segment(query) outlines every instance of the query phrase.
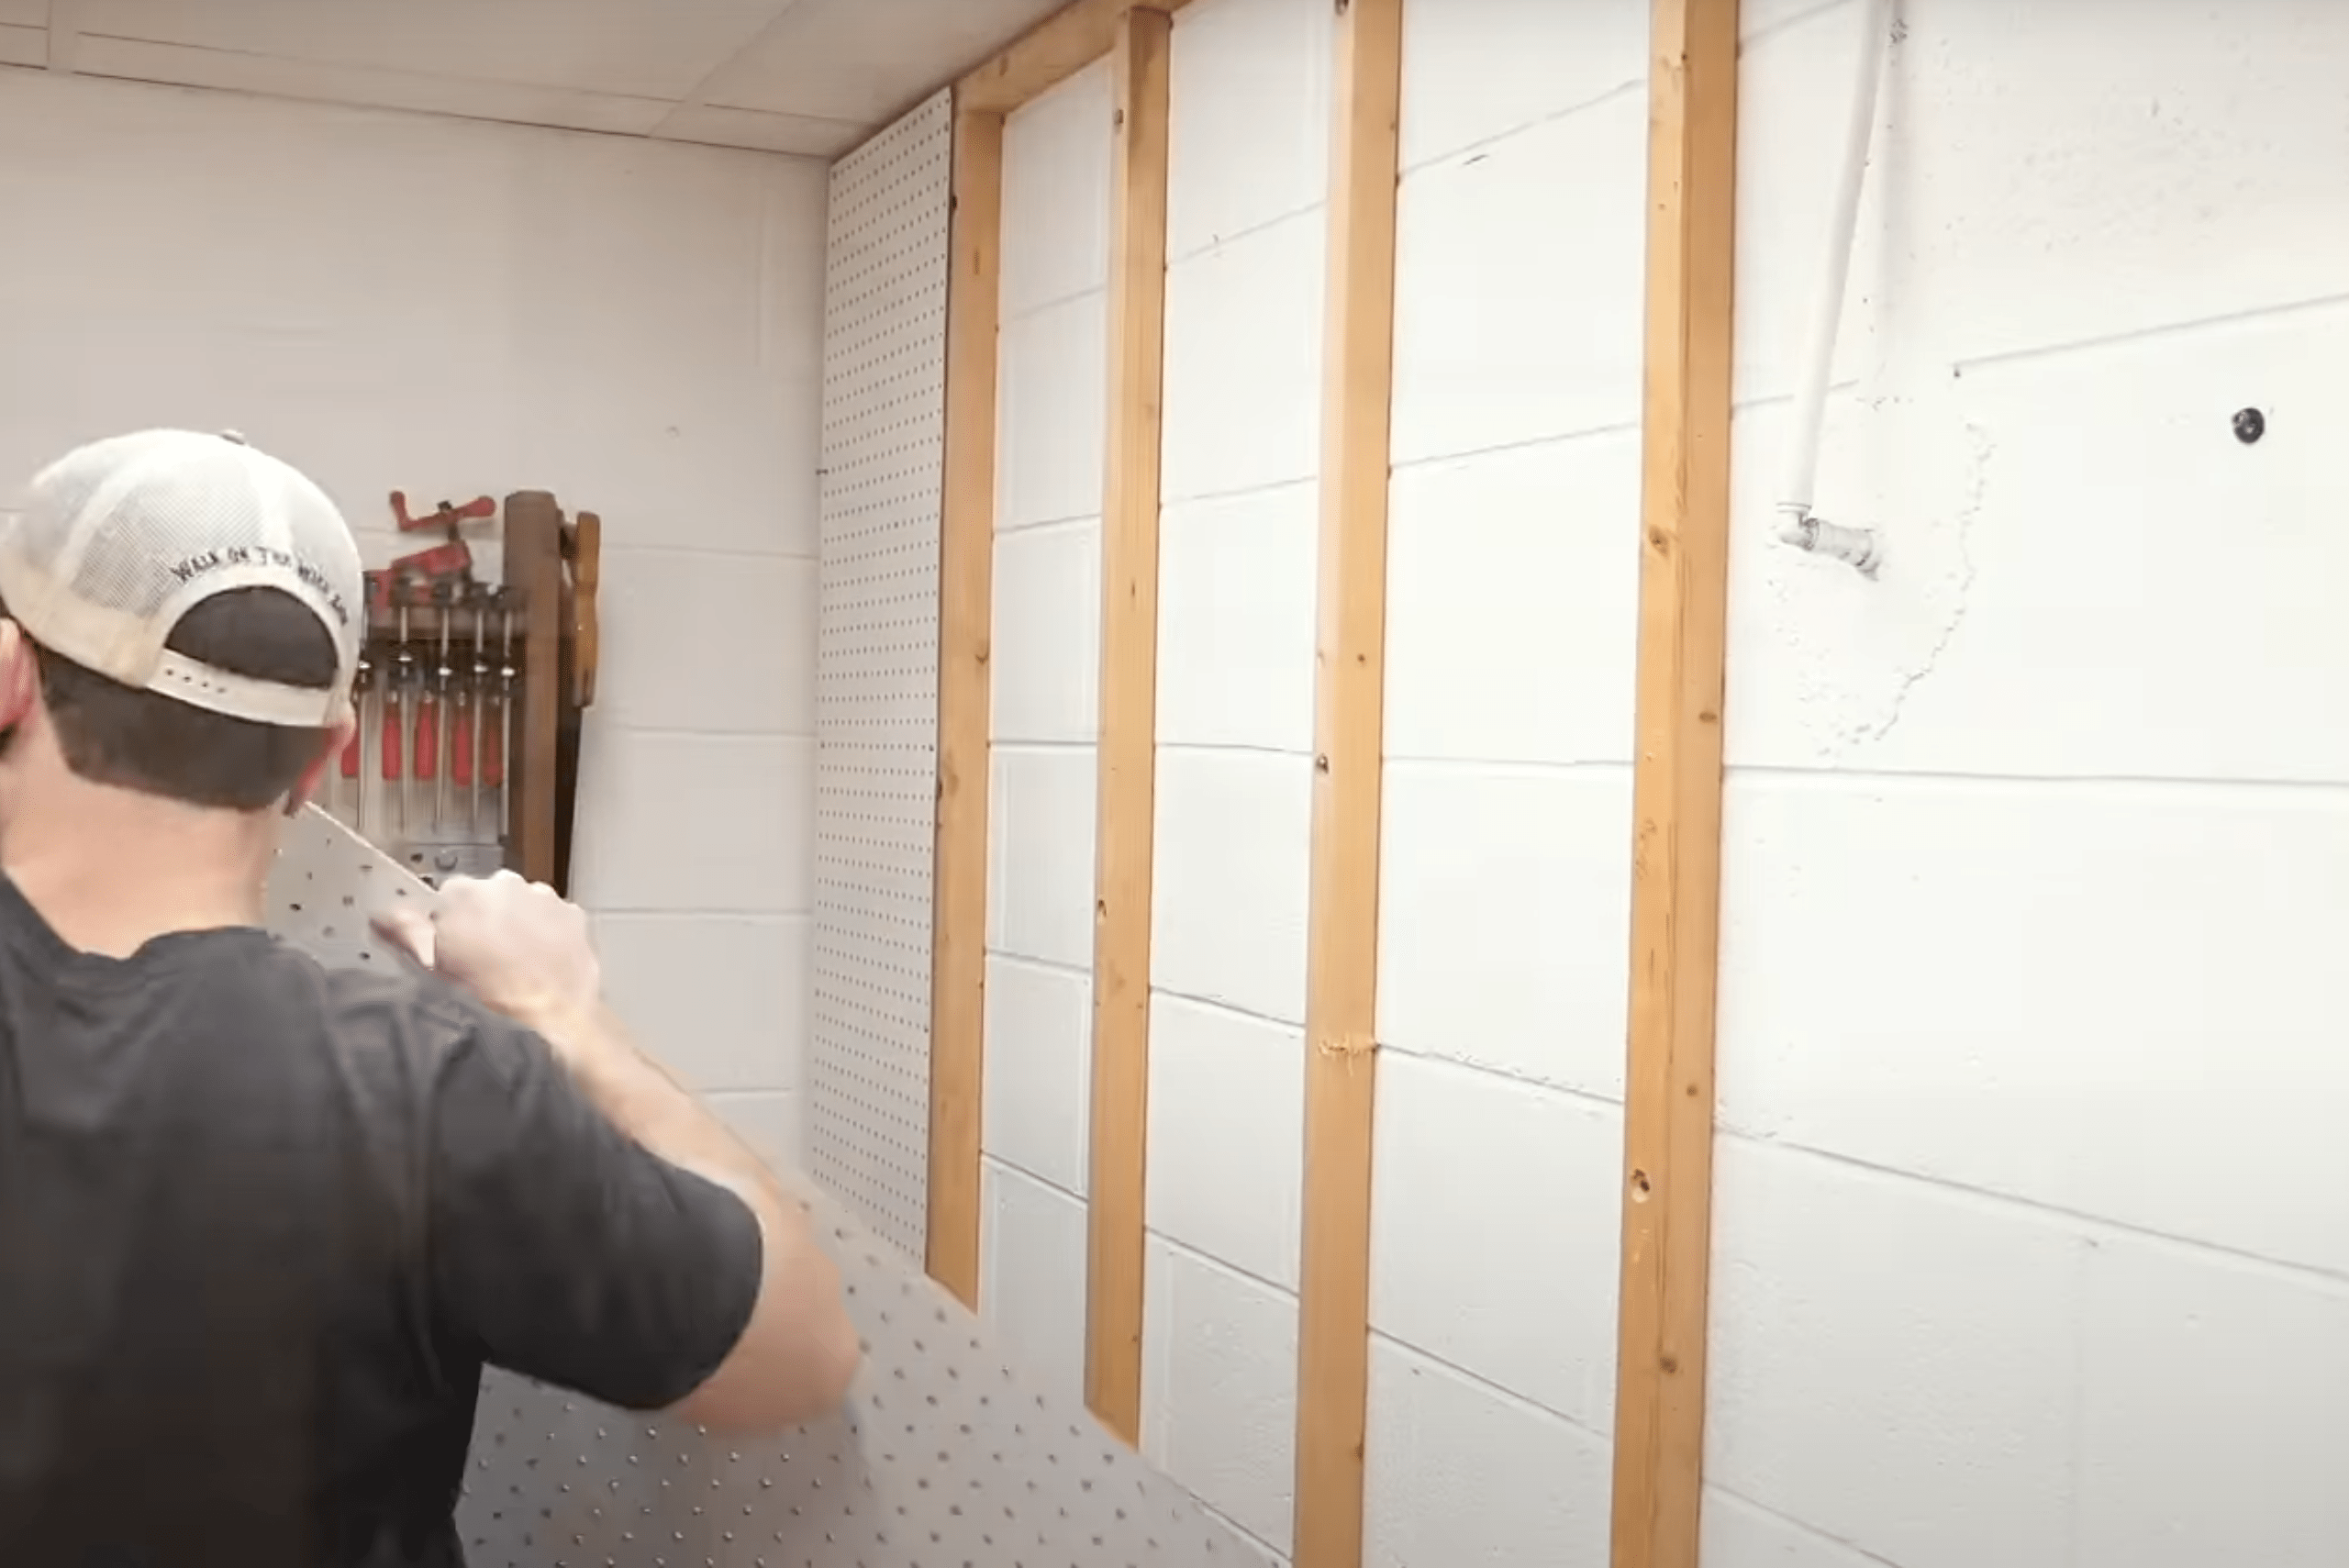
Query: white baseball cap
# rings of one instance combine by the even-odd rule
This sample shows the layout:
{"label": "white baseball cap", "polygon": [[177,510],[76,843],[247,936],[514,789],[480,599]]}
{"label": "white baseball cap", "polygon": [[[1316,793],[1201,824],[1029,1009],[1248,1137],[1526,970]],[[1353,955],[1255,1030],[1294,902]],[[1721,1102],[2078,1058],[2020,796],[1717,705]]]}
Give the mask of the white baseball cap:
{"label": "white baseball cap", "polygon": [[[269,725],[325,728],[337,721],[347,700],[365,628],[364,584],[358,549],[343,516],[321,489],[294,468],[249,446],[240,436],[156,429],[97,440],[66,455],[36,476],[17,514],[0,531],[0,603],[32,641],[72,662],[131,688],[156,692],[212,712]],[[325,690],[292,686],[217,669],[165,647],[183,615],[219,593],[255,586],[281,590],[313,609],[332,638],[337,652],[334,684]]]}

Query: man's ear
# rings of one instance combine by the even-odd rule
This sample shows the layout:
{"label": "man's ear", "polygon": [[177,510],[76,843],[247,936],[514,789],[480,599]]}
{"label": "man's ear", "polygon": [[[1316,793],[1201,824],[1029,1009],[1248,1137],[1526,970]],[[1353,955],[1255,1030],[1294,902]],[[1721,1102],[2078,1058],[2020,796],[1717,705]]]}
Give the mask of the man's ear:
{"label": "man's ear", "polygon": [[288,817],[295,816],[323,790],[328,769],[336,765],[357,732],[359,720],[354,706],[346,703],[323,748],[300,775],[287,798],[285,813]]}
{"label": "man's ear", "polygon": [[0,617],[0,734],[14,733],[39,703],[39,675],[36,651],[15,620]]}

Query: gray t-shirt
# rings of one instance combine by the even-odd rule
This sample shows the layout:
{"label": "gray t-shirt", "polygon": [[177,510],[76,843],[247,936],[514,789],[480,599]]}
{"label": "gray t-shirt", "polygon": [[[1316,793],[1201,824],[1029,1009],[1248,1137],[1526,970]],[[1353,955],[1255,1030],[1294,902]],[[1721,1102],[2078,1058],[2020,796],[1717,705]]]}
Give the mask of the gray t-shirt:
{"label": "gray t-shirt", "polygon": [[590,1105],[541,1040],[429,977],[331,972],[259,929],[174,933],[120,961],[72,951],[6,878],[0,878],[0,1563],[62,1568],[459,1568],[463,1560],[452,1518],[484,1362],[634,1410],[672,1405],[710,1375],[741,1335],[758,1291],[762,1244],[754,1218],[737,1197],[642,1151]]}

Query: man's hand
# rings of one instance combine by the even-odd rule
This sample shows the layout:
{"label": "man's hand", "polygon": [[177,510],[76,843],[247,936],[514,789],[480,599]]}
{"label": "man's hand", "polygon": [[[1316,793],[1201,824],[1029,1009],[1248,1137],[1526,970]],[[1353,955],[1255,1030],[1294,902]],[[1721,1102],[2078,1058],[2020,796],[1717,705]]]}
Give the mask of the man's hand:
{"label": "man's hand", "polygon": [[395,906],[374,921],[376,929],[424,966],[473,992],[485,1005],[532,1028],[544,1029],[552,1021],[590,1017],[598,1006],[601,988],[600,964],[590,940],[586,912],[561,898],[552,889],[502,869],[488,879],[451,878],[442,885],[438,908],[429,915],[411,906]]}

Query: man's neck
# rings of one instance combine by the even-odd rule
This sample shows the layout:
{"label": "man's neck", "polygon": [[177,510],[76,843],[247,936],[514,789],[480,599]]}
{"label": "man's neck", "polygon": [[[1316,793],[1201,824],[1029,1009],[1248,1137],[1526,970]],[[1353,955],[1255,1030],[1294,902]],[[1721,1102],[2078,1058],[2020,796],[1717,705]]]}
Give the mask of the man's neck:
{"label": "man's neck", "polygon": [[126,958],[150,940],[169,933],[259,925],[263,917],[266,879],[276,843],[268,816],[205,810],[133,792],[72,780],[9,800],[0,829],[0,868],[67,944],[80,951]]}

